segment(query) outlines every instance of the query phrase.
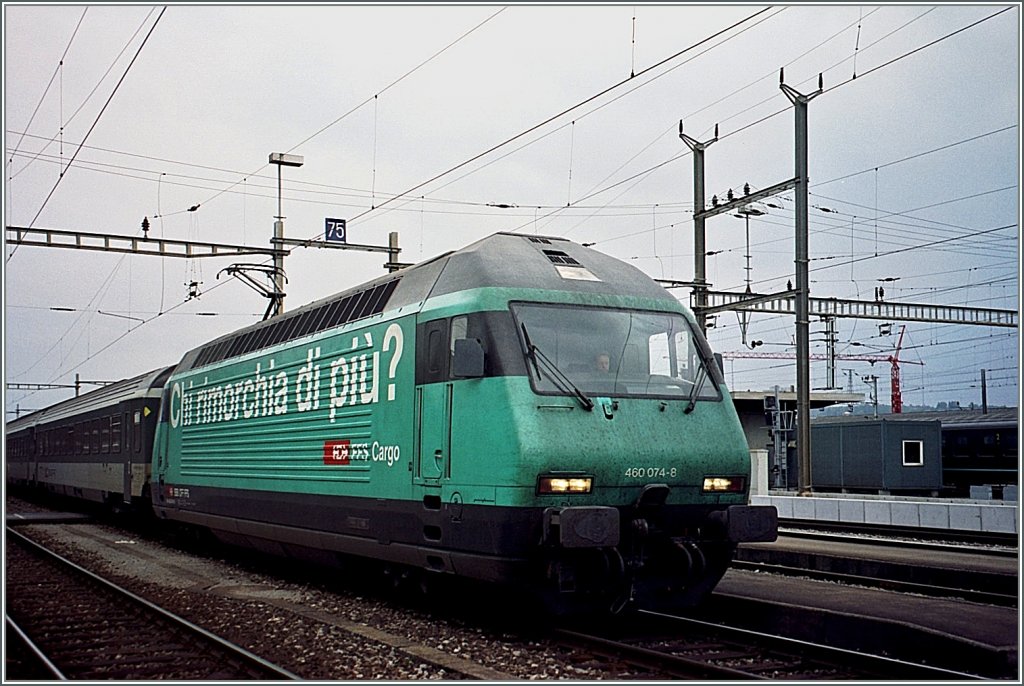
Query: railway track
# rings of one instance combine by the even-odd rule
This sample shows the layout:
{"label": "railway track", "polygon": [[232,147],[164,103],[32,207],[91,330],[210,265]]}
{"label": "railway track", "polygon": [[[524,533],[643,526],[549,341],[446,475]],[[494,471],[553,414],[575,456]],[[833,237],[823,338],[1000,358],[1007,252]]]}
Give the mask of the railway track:
{"label": "railway track", "polygon": [[862,537],[880,545],[911,546],[932,549],[967,549],[986,552],[990,554],[1014,557],[1018,554],[1018,535],[1005,533],[922,528],[848,522],[819,522],[808,520],[779,519],[779,535],[823,540],[840,539],[849,541],[851,537]]}
{"label": "railway track", "polygon": [[[858,626],[843,630],[850,641],[835,638],[835,619],[819,626],[795,607],[787,615],[778,617],[761,607],[729,597],[729,602],[713,613],[695,616],[708,621],[695,627],[688,638],[675,623],[656,632],[633,623],[628,630],[624,624],[617,631],[595,632],[592,626],[575,628],[577,636],[566,632],[555,642],[544,641],[559,653],[559,644],[576,646],[568,655],[561,649],[570,674],[605,673],[614,679],[648,679],[688,678],[725,680],[758,678],[809,679],[952,679],[973,678],[956,671],[936,670],[913,663],[882,660],[882,669],[870,670],[862,664],[871,657],[846,651],[852,664],[846,664],[830,649],[796,641],[774,643],[771,634],[792,633],[779,627],[816,626],[800,636],[858,650],[894,655],[890,648],[922,640],[909,638],[898,624],[884,630],[885,640],[863,643],[865,636],[879,637],[877,629]],[[405,638],[402,632],[392,637],[346,620],[344,616],[301,605],[284,596],[268,595],[263,586],[242,586],[218,587],[219,576],[211,576],[188,562],[174,562],[175,580],[194,572],[193,587],[216,597],[226,594],[235,599],[248,599],[272,606],[274,614],[284,611],[301,622],[321,624],[328,631],[340,630],[391,646],[395,653],[408,655],[421,663],[428,662],[444,668],[447,678],[477,678],[505,680],[516,677],[502,676],[488,668],[469,668],[461,656],[452,655],[446,661],[436,642],[423,645]],[[973,653],[961,655],[955,646],[944,646],[938,649],[944,666],[953,670],[964,670],[1002,679],[1002,671],[982,672],[983,660]],[[747,636],[716,638],[728,629],[719,623],[742,624],[746,619],[761,617],[764,621],[747,627],[764,633],[747,632]],[[121,549],[125,546],[112,546],[115,537],[104,536],[74,527],[78,535],[100,544],[109,539],[107,547]],[[905,660],[933,663],[932,654],[898,653]],[[146,557],[146,570],[164,564],[156,558]],[[9,630],[8,657],[12,654]],[[757,635],[758,646],[750,645]],[[796,574],[808,576],[803,568]],[[820,649],[834,653],[823,656]],[[256,645],[245,638],[245,645]]]}
{"label": "railway track", "polygon": [[206,680],[211,681],[252,679],[295,680],[299,677],[236,646],[65,559],[8,527],[6,565],[7,623],[15,635],[23,638],[19,652],[28,671],[45,670],[50,679]]}
{"label": "railway track", "polygon": [[771,635],[731,626],[642,610],[628,625],[605,631],[558,629],[554,631],[555,638],[569,646],[620,662],[642,678],[657,679],[689,679],[742,680],[765,679],[804,680],[883,680],[902,679],[969,680],[981,677],[929,666]]}
{"label": "railway track", "polygon": [[[1017,575],[983,570],[968,566],[922,566],[907,562],[894,561],[866,563],[871,557],[845,557],[841,554],[831,554],[823,548],[818,554],[807,551],[792,554],[783,547],[770,552],[762,548],[745,549],[731,564],[732,569],[753,571],[949,599],[955,599],[1004,607],[1017,608],[1019,603],[1019,584]],[[890,535],[889,529],[861,526],[848,531],[831,528],[818,530],[780,530],[780,537],[846,544],[854,543],[880,548],[893,547],[905,550],[942,552],[952,556],[965,555],[974,558],[1017,558],[1017,548],[994,544],[990,537],[972,541],[911,540],[898,530]]]}
{"label": "railway track", "polygon": [[811,569],[806,566],[735,560],[730,566],[734,569],[752,571],[881,589],[903,593],[910,593],[940,598],[955,599],[1004,607],[1018,608],[1018,596],[1015,582],[979,573],[951,575],[947,585],[924,583],[898,579],[886,574],[868,575]]}

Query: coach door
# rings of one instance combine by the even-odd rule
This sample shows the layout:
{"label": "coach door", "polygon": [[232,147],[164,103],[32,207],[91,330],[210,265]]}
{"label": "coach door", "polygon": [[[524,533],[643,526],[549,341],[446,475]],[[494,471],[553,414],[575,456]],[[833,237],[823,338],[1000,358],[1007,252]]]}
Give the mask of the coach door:
{"label": "coach door", "polygon": [[451,423],[452,385],[448,380],[449,349],[447,320],[439,320],[421,324],[417,337],[416,372],[416,421],[417,449],[414,478],[415,482],[427,486],[439,486],[442,478],[450,475]]}

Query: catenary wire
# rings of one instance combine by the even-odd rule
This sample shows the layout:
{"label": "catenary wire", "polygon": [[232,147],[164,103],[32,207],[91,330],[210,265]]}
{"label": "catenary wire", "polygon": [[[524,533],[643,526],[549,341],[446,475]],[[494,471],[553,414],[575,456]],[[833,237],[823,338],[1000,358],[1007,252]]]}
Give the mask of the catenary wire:
{"label": "catenary wire", "polygon": [[[136,61],[168,7],[164,6],[144,38],[135,54],[90,127],[83,138],[83,144],[88,138],[97,125]],[[57,180],[35,215],[28,225],[30,228],[34,225],[59,186],[61,181],[65,176],[66,172],[59,175]],[[82,148],[78,147],[68,162],[68,170]],[[8,264],[17,251],[18,244],[7,258]]]}

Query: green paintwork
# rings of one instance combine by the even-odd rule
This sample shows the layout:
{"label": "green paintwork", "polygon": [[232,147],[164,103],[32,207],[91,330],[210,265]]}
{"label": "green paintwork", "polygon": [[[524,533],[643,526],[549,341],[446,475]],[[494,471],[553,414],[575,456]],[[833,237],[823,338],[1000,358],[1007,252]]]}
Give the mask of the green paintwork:
{"label": "green paintwork", "polygon": [[[156,444],[156,471],[166,482],[298,493],[344,494],[374,497],[384,492],[399,498],[411,497],[410,470],[413,436],[414,320],[409,316],[394,320],[381,316],[359,326],[330,332],[217,365],[173,376],[170,381],[168,421],[162,422]],[[349,464],[325,464],[325,442],[350,441]],[[401,350],[387,331],[401,329]],[[394,385],[394,399],[388,399],[389,385]],[[319,384],[319,393],[311,394],[310,387]]]}
{"label": "green paintwork", "polygon": [[[159,425],[154,461],[156,477],[169,484],[392,499],[418,499],[429,493],[466,503],[542,507],[573,504],[627,505],[634,502],[643,484],[664,483],[673,486],[668,503],[743,504],[747,493],[718,496],[701,495],[698,490],[704,475],[748,475],[749,459],[740,424],[728,393],[718,402],[699,402],[694,412],[684,415],[685,400],[621,399],[609,420],[599,406],[589,413],[569,397],[534,394],[527,376],[458,380],[415,387],[415,323],[473,311],[506,310],[510,301],[556,302],[683,313],[692,322],[692,315],[673,300],[518,289],[481,288],[427,300],[418,312],[408,307],[212,366],[173,375],[168,383],[170,407]],[[595,493],[581,496],[536,496],[537,475],[553,471],[581,471],[595,477]],[[348,464],[324,456],[340,441],[349,441]]]}

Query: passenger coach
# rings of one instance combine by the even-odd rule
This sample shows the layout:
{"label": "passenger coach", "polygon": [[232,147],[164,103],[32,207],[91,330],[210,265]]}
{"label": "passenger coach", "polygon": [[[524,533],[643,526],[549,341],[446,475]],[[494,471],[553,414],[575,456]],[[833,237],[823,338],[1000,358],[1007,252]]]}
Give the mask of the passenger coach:
{"label": "passenger coach", "polygon": [[54,493],[120,506],[141,498],[147,508],[150,498],[149,490],[153,443],[162,387],[173,368],[163,368],[95,390],[17,419],[7,424],[7,480],[11,485],[38,487]]}

